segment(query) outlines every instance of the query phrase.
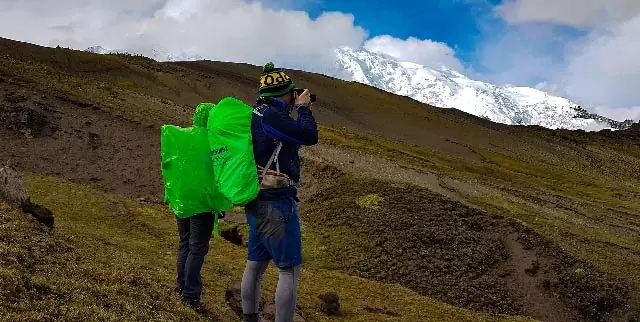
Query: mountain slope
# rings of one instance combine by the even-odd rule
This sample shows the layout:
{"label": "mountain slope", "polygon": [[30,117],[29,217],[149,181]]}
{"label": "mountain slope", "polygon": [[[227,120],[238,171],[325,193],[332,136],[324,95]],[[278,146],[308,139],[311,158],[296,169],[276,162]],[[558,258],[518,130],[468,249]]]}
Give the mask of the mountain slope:
{"label": "mountain slope", "polygon": [[[640,286],[640,228],[637,217],[640,212],[640,133],[636,130],[582,132],[498,124],[457,110],[438,108],[368,86],[294,70],[290,77],[319,95],[313,112],[320,122],[320,146],[303,149],[303,185],[300,198],[307,266],[301,280],[302,308],[311,321],[328,321],[315,308],[315,297],[320,292],[336,290],[344,301],[345,321],[397,320],[401,321],[434,320],[484,320],[486,311],[530,316],[546,321],[568,321],[555,313],[577,314],[581,321],[632,321],[640,315],[638,297]],[[156,244],[148,257],[159,276],[171,276],[173,254],[161,252],[171,245],[173,220],[166,208],[156,205],[136,212],[136,198],[158,203],[162,200],[158,128],[163,124],[189,125],[194,106],[202,101],[215,102],[229,94],[251,103],[255,99],[260,66],[205,61],[160,63],[147,58],[127,55],[100,55],[61,48],[48,48],[0,39],[0,158],[16,165],[21,170],[57,178],[31,181],[36,201],[55,210],[61,236],[94,233],[93,229],[119,228],[118,235],[105,231],[104,239],[86,238],[99,244],[74,244],[80,253],[117,237],[118,243],[108,246],[126,254],[127,229],[152,228],[144,241]],[[243,249],[218,240],[208,269],[215,278],[241,275]],[[224,290],[217,278],[207,289],[206,302],[222,306]],[[86,196],[84,186],[65,188],[69,180],[117,194]],[[100,297],[113,295],[111,289],[87,300],[110,314],[120,309],[101,305]],[[77,300],[66,288],[57,288],[54,294],[62,303]],[[389,282],[404,286],[391,301],[385,300]],[[82,264],[74,276],[100,276]],[[128,284],[127,276],[109,275],[109,282]],[[156,287],[169,293],[164,277]],[[126,198],[125,209],[119,206],[119,198]],[[73,257],[84,263],[87,257]]]}
{"label": "mountain slope", "polygon": [[605,128],[621,129],[629,126],[630,122],[619,122],[602,117],[587,114],[576,104],[567,99],[550,95],[536,89],[526,87],[498,86],[473,80],[457,72],[444,68],[437,70],[413,63],[401,62],[364,50],[354,50],[347,47],[336,50],[338,67],[346,70],[355,81],[374,86],[399,95],[407,96],[431,105],[446,108],[455,108],[499,123],[521,125],[538,125],[553,129],[557,128],[595,130]]}

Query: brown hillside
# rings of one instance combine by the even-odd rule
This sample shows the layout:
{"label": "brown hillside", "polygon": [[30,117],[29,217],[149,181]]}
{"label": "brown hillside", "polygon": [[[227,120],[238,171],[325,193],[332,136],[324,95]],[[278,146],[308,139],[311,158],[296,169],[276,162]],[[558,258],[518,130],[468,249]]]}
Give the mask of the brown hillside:
{"label": "brown hillside", "polygon": [[[313,112],[321,123],[321,145],[303,150],[306,175],[303,188],[302,217],[312,235],[305,240],[311,267],[345,272],[378,282],[400,284],[424,296],[476,311],[531,316],[542,320],[631,321],[640,317],[640,182],[640,142],[637,129],[593,133],[500,125],[456,110],[437,108],[367,86],[294,70],[290,74],[298,86],[310,88],[319,98]],[[251,103],[255,98],[259,66],[208,61],[161,63],[143,57],[93,54],[61,48],[47,48],[0,38],[0,162],[11,161],[19,170],[66,179],[130,198],[143,198],[158,203],[161,199],[159,127],[163,124],[189,125],[194,105],[204,101],[215,102],[230,94]],[[51,201],[56,192],[45,191],[41,193]],[[542,273],[529,275],[535,269],[537,260]]]}

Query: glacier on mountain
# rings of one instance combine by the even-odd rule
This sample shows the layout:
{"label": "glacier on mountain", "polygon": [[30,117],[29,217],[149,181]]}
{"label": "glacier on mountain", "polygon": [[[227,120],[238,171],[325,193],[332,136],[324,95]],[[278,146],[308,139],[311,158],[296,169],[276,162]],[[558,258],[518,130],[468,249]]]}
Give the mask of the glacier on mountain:
{"label": "glacier on mountain", "polygon": [[401,62],[388,57],[361,49],[359,50],[344,47],[336,50],[337,65],[348,72],[352,81],[358,82],[400,95],[410,97],[418,101],[442,108],[455,108],[473,115],[499,123],[514,125],[537,125],[553,129],[561,128],[575,130],[623,129],[631,125],[632,121],[619,122],[600,116],[589,114],[577,104],[565,98],[554,96],[534,88],[513,86],[499,86],[471,79],[458,72],[443,67],[436,69],[409,62]]}

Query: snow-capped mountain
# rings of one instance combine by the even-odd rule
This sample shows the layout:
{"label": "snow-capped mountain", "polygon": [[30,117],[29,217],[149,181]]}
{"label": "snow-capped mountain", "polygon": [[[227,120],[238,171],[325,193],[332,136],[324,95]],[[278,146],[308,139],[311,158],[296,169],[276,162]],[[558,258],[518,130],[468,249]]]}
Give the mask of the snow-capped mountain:
{"label": "snow-capped mountain", "polygon": [[364,50],[355,50],[348,48],[336,49],[337,65],[348,72],[352,80],[376,87],[389,92],[409,97],[434,106],[445,108],[456,108],[465,112],[500,123],[515,125],[538,125],[549,128],[599,130],[604,128],[623,129],[632,125],[632,121],[619,122],[600,116],[588,113],[577,104],[565,98],[554,96],[539,90],[529,87],[499,86],[471,79],[455,71],[443,67],[438,70],[413,63],[403,62]]}
{"label": "snow-capped mountain", "polygon": [[116,49],[108,49],[101,46],[91,46],[84,51],[99,54],[124,53],[134,55],[139,55],[143,56],[148,57],[157,61],[186,61],[203,60],[204,58],[199,55],[186,52],[176,54],[154,49],[150,51],[136,51]]}
{"label": "snow-capped mountain", "polygon": [[[410,97],[418,101],[442,108],[454,108],[499,123],[514,125],[537,125],[553,129],[560,128],[576,130],[626,129],[634,123],[630,120],[621,122],[588,112],[577,104],[565,98],[552,95],[534,88],[513,86],[499,86],[471,79],[460,73],[443,67],[436,69],[413,63],[403,62],[362,49],[356,50],[344,47],[335,50],[335,66],[325,71],[327,75],[349,81],[354,81],[369,85],[391,93]],[[155,50],[148,52],[127,51],[93,46],[85,50],[97,54],[126,53],[142,55],[158,61],[189,61],[206,59],[201,56],[187,52],[176,54]]]}

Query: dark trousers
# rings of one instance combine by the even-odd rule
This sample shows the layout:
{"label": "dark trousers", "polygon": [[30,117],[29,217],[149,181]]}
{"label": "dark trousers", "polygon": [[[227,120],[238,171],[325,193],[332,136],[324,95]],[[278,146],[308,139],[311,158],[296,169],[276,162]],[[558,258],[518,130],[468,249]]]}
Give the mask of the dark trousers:
{"label": "dark trousers", "polygon": [[209,213],[205,213],[186,218],[177,218],[177,223],[179,235],[179,247],[177,261],[177,286],[183,299],[189,301],[200,300],[202,290],[201,269],[203,265],[205,256],[208,252],[209,248],[209,243],[213,229],[213,214]]}

